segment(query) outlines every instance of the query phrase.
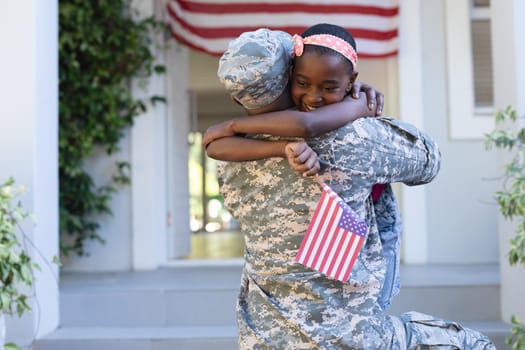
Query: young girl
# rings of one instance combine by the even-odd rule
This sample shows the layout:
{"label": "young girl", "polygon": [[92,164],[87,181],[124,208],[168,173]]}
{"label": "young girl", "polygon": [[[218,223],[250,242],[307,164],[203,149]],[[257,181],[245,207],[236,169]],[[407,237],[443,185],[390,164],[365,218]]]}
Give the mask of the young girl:
{"label": "young girl", "polygon": [[[276,157],[286,157],[291,167],[305,176],[315,175],[320,169],[316,154],[306,143],[285,141],[281,140],[272,142],[255,140],[233,136],[239,134],[267,134],[279,136],[311,138],[338,128],[361,117],[375,115],[375,106],[372,99],[368,98],[372,103],[367,105],[363,92],[358,100],[349,96],[358,75],[356,45],[353,36],[342,27],[329,24],[318,24],[307,29],[302,36],[297,35],[293,36],[295,58],[290,70],[291,81],[290,85],[291,99],[298,110],[288,110],[235,119],[210,127],[203,138],[203,144],[208,155],[212,158],[230,161],[241,161]],[[385,257],[388,262],[387,278],[379,301],[382,307],[386,309],[394,296],[398,294],[400,286],[399,273],[399,256],[401,229],[401,219],[397,203],[390,187],[386,188],[387,194],[381,198],[386,185],[378,184],[373,186],[371,195],[376,208]],[[378,104],[382,106],[382,94],[381,99]]]}

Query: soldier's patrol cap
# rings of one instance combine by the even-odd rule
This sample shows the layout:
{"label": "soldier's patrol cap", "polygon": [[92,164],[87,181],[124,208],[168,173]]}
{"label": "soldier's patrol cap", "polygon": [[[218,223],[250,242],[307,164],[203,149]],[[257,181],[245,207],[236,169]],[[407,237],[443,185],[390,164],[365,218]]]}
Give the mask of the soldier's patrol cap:
{"label": "soldier's patrol cap", "polygon": [[229,93],[247,109],[255,109],[263,107],[273,102],[282,94],[288,83],[288,71],[293,48],[292,36],[286,32],[262,28],[255,31],[246,32],[230,42],[227,49],[221,57],[219,61],[218,75],[219,79]]}

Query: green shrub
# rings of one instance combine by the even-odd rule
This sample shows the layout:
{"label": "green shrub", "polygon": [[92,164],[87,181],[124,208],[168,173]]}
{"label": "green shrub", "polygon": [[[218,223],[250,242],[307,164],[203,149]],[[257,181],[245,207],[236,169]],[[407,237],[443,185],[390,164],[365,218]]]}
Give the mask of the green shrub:
{"label": "green shrub", "polygon": [[[26,242],[20,227],[23,221],[27,219],[30,214],[24,210],[18,198],[25,190],[21,187],[15,187],[15,181],[11,178],[6,181],[0,183],[0,312],[4,314],[22,316],[25,312],[30,310],[27,300],[28,296],[23,290],[27,287],[32,287],[34,283],[33,269],[39,269],[39,265],[33,262],[26,249]],[[6,349],[19,349],[14,343],[9,343],[4,345]],[[0,347],[5,344],[0,344]]]}
{"label": "green shrub", "polygon": [[59,0],[59,147],[60,205],[60,233],[73,236],[73,244],[66,244],[61,239],[61,252],[66,255],[72,251],[80,255],[85,254],[84,243],[86,239],[103,240],[97,232],[100,226],[95,218],[112,213],[108,204],[118,185],[129,183],[129,163],[117,161],[113,178],[107,180],[107,184],[98,188],[84,167],[86,159],[92,156],[95,146],[100,146],[110,155],[119,151],[119,142],[132,124],[135,117],[145,112],[148,104],[164,99],[158,96],[151,97],[149,102],[132,97],[130,84],[131,78],[147,78],[156,73],[164,73],[164,67],[155,63],[153,49],[155,33],[167,27],[152,17],[137,21],[132,19],[129,3],[125,0],[95,1],[73,0]]}
{"label": "green shrub", "polygon": [[[507,219],[517,219],[517,225],[514,236],[510,241],[510,246],[508,258],[511,266],[518,264],[525,265],[525,128],[516,129],[515,125],[518,120],[517,112],[509,106],[504,111],[499,111],[496,115],[496,129],[485,136],[485,147],[489,149],[493,148],[507,150],[514,153],[510,162],[505,165],[505,172],[503,182],[503,190],[496,192],[496,198],[502,215]],[[511,322],[512,324],[511,334],[506,340],[506,344],[512,346],[512,350],[525,350],[525,327],[516,316],[512,316]]]}

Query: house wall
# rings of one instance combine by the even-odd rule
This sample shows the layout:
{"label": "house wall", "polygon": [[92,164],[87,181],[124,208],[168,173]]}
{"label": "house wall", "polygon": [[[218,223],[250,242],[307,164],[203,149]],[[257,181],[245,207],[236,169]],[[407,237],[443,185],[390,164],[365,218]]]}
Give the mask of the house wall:
{"label": "house wall", "polygon": [[[112,215],[100,215],[94,218],[100,224],[100,228],[97,232],[105,242],[101,243],[96,240],[86,240],[84,244],[87,255],[82,256],[72,253],[66,257],[62,257],[63,271],[98,271],[129,270],[131,266],[131,243],[132,237],[131,232],[131,186],[117,186],[118,190],[114,194],[110,202],[113,213]],[[85,167],[97,186],[107,185],[107,181],[116,173],[115,161],[130,161],[130,137],[128,131],[120,144],[121,151],[117,154],[108,157],[103,149],[97,148],[94,153],[93,157],[87,160]],[[71,242],[71,236],[63,235],[64,242]]]}
{"label": "house wall", "polygon": [[39,337],[55,329],[59,323],[58,266],[51,261],[58,255],[58,71],[58,0],[37,1],[21,1],[11,0],[0,2],[0,45],[2,52],[0,59],[0,75],[2,79],[0,86],[0,104],[2,108],[0,115],[0,183],[13,176],[17,186],[24,186],[27,192],[16,199],[21,201],[23,208],[32,214],[34,219],[27,219],[21,224],[19,233],[21,242],[42,270],[34,270],[35,280],[34,288],[20,288],[28,297],[27,302],[33,312],[26,312],[22,318],[7,315],[7,340],[27,345],[35,337]]}
{"label": "house wall", "polygon": [[436,140],[441,147],[442,157],[442,166],[440,174],[427,188],[428,246],[428,263],[493,263],[498,261],[497,211],[493,196],[499,184],[495,179],[502,174],[497,166],[497,154],[485,151],[482,140],[458,140],[450,138],[450,122],[448,114],[449,109],[447,96],[446,65],[445,55],[446,49],[444,2],[440,0],[428,0],[421,3],[422,42],[423,52],[423,90],[425,122],[425,128]]}
{"label": "house wall", "polygon": [[[167,259],[166,248],[167,235],[166,228],[167,201],[166,196],[166,160],[167,156],[166,135],[167,108],[160,104],[155,106],[149,105],[145,114],[136,117],[134,127],[126,133],[119,144],[121,152],[108,157],[102,148],[96,149],[94,155],[86,163],[85,168],[92,177],[97,186],[104,186],[116,172],[115,161],[122,161],[131,163],[131,184],[127,186],[120,186],[113,195],[110,204],[112,215],[99,215],[94,218],[100,225],[98,233],[105,242],[101,243],[95,240],[85,240],[86,256],[71,255],[63,258],[63,271],[123,271],[135,269],[153,269]],[[132,92],[135,97],[146,100],[151,95],[166,96],[166,78],[157,74],[144,88],[139,81],[132,81]],[[137,10],[138,16],[148,16],[164,12],[164,2],[160,0],[142,0],[133,2],[132,7]],[[159,50],[158,62],[163,63],[164,58],[157,46],[152,46],[152,51]]]}

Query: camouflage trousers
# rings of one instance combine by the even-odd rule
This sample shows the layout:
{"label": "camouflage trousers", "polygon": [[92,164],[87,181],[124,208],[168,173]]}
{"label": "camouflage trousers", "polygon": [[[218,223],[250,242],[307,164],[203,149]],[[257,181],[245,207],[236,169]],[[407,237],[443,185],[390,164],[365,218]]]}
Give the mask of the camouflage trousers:
{"label": "camouflage trousers", "polygon": [[333,293],[326,292],[326,288],[319,288],[306,294],[297,289],[295,293],[279,294],[287,288],[269,288],[279,283],[279,277],[271,276],[266,288],[244,271],[237,303],[237,316],[239,335],[239,350],[340,350],[344,349],[355,350],[381,350],[385,349],[400,350],[410,349],[415,350],[492,350],[496,347],[485,335],[454,322],[417,312],[409,312],[396,316],[385,314],[377,304],[366,300],[358,293],[349,294],[350,299],[342,298],[344,291],[331,288]]}
{"label": "camouflage trousers", "polygon": [[[385,349],[400,350],[487,350],[497,349],[488,337],[474,330],[463,327],[458,323],[436,318],[432,316],[416,312],[408,312],[398,316],[388,316],[383,329],[379,329],[375,319],[372,323],[373,327],[361,326],[357,328],[368,328],[365,334],[357,334],[350,330],[354,335],[344,340],[338,334],[336,341],[332,342],[323,340],[305,339],[303,333],[300,340],[292,340],[287,336],[262,339],[256,334],[264,330],[246,329],[247,324],[240,322],[239,349],[244,350],[252,349],[293,350],[301,349],[306,350],[320,349],[325,350],[381,350]],[[297,331],[290,329],[290,334]],[[280,329],[278,333],[287,331]]]}
{"label": "camouflage trousers", "polygon": [[421,350],[425,349],[446,350],[457,350],[464,349],[483,350],[496,349],[494,345],[488,337],[472,329],[466,328],[455,322],[439,319],[432,316],[416,312],[408,312],[397,317],[393,317],[394,321],[402,328],[401,332],[406,334],[398,339],[403,341],[398,344],[395,348]]}

